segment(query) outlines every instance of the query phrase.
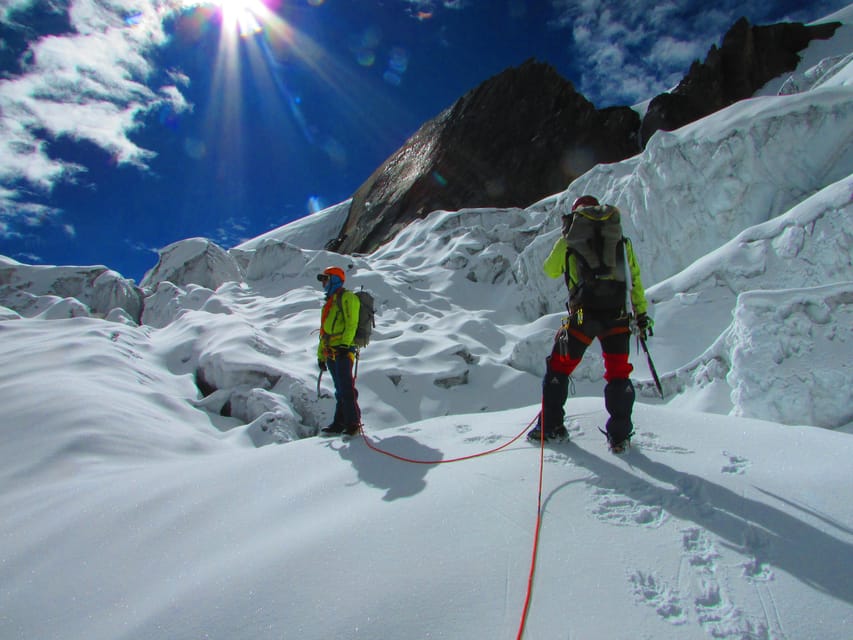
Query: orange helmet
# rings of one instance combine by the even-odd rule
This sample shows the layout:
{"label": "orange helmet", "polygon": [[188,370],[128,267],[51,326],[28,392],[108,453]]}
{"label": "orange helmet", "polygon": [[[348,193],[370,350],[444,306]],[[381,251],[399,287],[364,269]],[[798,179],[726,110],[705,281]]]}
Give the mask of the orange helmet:
{"label": "orange helmet", "polygon": [[570,211],[574,211],[580,207],[593,206],[599,206],[599,201],[595,197],[588,195],[583,195],[575,200]]}
{"label": "orange helmet", "polygon": [[341,268],[337,267],[329,267],[324,270],[321,274],[318,274],[317,279],[321,281],[327,279],[332,276],[336,276],[340,278],[341,282],[345,282],[346,277],[345,273]]}

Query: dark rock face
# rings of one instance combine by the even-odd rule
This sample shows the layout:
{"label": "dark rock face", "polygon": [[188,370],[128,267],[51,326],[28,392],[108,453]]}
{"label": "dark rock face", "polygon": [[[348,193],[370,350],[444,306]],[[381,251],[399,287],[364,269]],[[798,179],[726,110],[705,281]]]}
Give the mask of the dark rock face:
{"label": "dark rock face", "polygon": [[455,210],[467,207],[522,207],[565,188],[567,184],[597,163],[618,161],[639,152],[636,136],[640,123],[638,115],[627,106],[598,110],[550,66],[530,60],[516,68],[511,68],[483,83],[434,119],[426,123],[359,188],[354,197],[338,249],[343,252],[370,252],[408,223],[438,209]]}
{"label": "dark rock face", "polygon": [[767,26],[753,26],[743,17],[725,35],[720,48],[712,46],[704,63],[694,62],[686,76],[672,92],[655,97],[650,104],[642,125],[641,138],[644,145],[656,130],[673,130],[751,96],[769,81],[788,71],[793,71],[799,62],[798,52],[805,48],[811,40],[830,38],[841,24],[836,22],[808,27],[800,23],[784,23]]}
{"label": "dark rock face", "polygon": [[812,40],[832,37],[840,22],[809,27],[796,23],[753,28],[743,17],[726,34],[720,48],[712,47],[704,63],[695,62],[675,91],[653,98],[642,124],[637,113],[628,107],[597,109],[549,65],[531,60],[503,72],[481,84],[421,128],[361,185],[354,195],[348,217],[337,239],[331,240],[326,248],[346,253],[373,251],[411,222],[439,209],[450,210],[473,207],[526,207],[540,199],[565,189],[574,179],[597,164],[620,161],[640,152],[655,130],[673,130],[754,94],[766,82],[797,67],[800,52]]}

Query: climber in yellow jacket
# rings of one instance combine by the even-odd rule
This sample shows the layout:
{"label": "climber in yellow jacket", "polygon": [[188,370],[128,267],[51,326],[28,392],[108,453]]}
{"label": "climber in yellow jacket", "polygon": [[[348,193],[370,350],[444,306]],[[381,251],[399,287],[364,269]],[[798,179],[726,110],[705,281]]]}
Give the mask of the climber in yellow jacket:
{"label": "climber in yellow jacket", "polygon": [[353,365],[356,353],[354,341],[358,324],[360,301],[354,293],[344,288],[346,276],[343,270],[337,267],[329,267],[316,276],[323,286],[326,298],[321,315],[320,335],[317,355],[320,371],[329,371],[334,383],[336,404],[334,418],[331,424],[321,430],[322,435],[354,435],[359,431],[361,424],[361,413],[358,404],[358,395],[353,374]]}
{"label": "climber in yellow jacket", "polygon": [[538,425],[527,435],[532,441],[563,439],[569,437],[564,424],[564,407],[568,394],[570,376],[580,362],[587,347],[596,339],[600,342],[604,359],[606,387],[604,391],[605,405],[609,415],[604,431],[613,453],[625,451],[633,434],[632,411],[636,393],[629,376],[633,369],[629,361],[629,348],[632,319],[641,337],[650,334],[653,323],[647,315],[647,305],[638,263],[630,240],[622,235],[620,212],[615,206],[601,205],[593,196],[582,196],[574,202],[570,213],[564,217],[564,228],[543,265],[544,274],[552,278],[564,277],[569,293],[569,314],[555,337],[552,351],[546,360],[546,372],[542,382],[542,408]]}

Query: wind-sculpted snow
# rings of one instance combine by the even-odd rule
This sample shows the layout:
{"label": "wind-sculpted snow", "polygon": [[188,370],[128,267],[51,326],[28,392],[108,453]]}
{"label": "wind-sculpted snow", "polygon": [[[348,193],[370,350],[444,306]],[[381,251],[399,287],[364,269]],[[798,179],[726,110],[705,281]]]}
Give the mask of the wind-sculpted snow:
{"label": "wind-sculpted snow", "polygon": [[789,424],[806,424],[833,428],[853,422],[853,362],[849,356],[853,348],[853,281],[845,283],[814,288],[773,291],[754,291],[740,295],[731,328],[726,337],[726,345],[731,355],[731,368],[728,375],[735,415],[757,416]]}
{"label": "wind-sculpted snow", "polygon": [[335,238],[343,226],[349,210],[351,198],[338,204],[323,210],[321,215],[311,215],[247,241],[239,245],[234,249],[252,251],[258,248],[260,244],[268,240],[279,241],[283,240],[289,243],[306,249],[317,250],[323,249],[327,242]]}
{"label": "wind-sculpted snow", "polygon": [[158,264],[144,276],[141,285],[146,288],[153,289],[160,283],[167,281],[179,286],[193,284],[211,289],[215,289],[226,282],[243,280],[239,265],[233,256],[211,241],[203,238],[193,238],[174,243],[161,250]]}
{"label": "wind-sculpted snow", "polygon": [[595,194],[602,200],[619,206],[624,212],[625,229],[643,259],[647,281],[655,283],[686,268],[742,230],[778,216],[806,198],[853,173],[853,93],[845,87],[816,90],[792,96],[760,98],[744,101],[674,132],[656,132],[643,154],[621,163],[596,167],[573,183],[556,205],[565,212],[576,197],[585,193]]}
{"label": "wind-sculpted snow", "polygon": [[[744,306],[753,293],[774,292],[773,301],[780,308],[800,305],[804,292],[813,291],[815,297],[822,300],[826,283],[848,286],[853,282],[853,177],[848,177],[812,196],[782,216],[746,230],[686,270],[650,288],[647,294],[655,306],[658,333],[667,351],[677,352],[688,361],[675,364],[673,373],[664,376],[664,383],[670,392],[709,388],[723,380],[731,391],[731,410],[737,413],[774,419],[787,424],[805,423],[836,427],[850,423],[848,398],[834,388],[847,380],[845,356],[853,344],[853,325],[846,321],[849,303],[829,302],[830,316],[810,314],[796,316],[805,327],[782,321],[781,311],[776,314],[745,313]],[[789,365],[800,368],[795,372],[767,361],[766,355],[777,352],[776,345],[792,340],[791,331],[799,327],[799,339],[818,343],[827,330],[834,337],[835,356],[803,346]],[[812,370],[834,370],[837,375],[809,375]],[[677,328],[692,327],[689,337]],[[801,383],[791,384],[792,375]],[[694,359],[690,360],[692,342]]]}
{"label": "wind-sculpted snow", "polygon": [[801,73],[795,74],[788,78],[779,91],[779,95],[788,95],[826,86],[843,84],[849,82],[851,69],[850,64],[853,59],[853,54],[828,57],[816,65]]}
{"label": "wind-sculpted snow", "polygon": [[[438,415],[513,408],[520,394],[535,402],[546,355],[565,309],[566,293],[562,280],[546,278],[541,267],[559,233],[560,219],[577,196],[588,192],[623,209],[626,230],[636,248],[656,325],[651,348],[671,403],[796,423],[845,425],[844,395],[831,395],[832,386],[846,382],[824,373],[792,385],[790,367],[770,367],[748,343],[770,343],[771,328],[784,334],[792,321],[772,321],[749,304],[751,291],[778,291],[777,304],[797,307],[803,289],[853,281],[853,95],[843,81],[850,69],[843,61],[825,62],[813,87],[791,96],[761,98],[742,102],[679,131],[656,134],[643,154],[625,162],[597,167],[561,192],[527,209],[438,211],[402,230],[394,239],[369,256],[345,256],[320,250],[347,208],[345,203],[226,251],[206,239],[191,239],[167,246],[139,289],[105,268],[31,267],[4,260],[0,267],[0,318],[62,318],[96,315],[120,324],[149,327],[152,350],[183,354],[177,363],[169,356],[172,374],[193,377],[193,394],[180,396],[235,438],[243,434],[254,444],[288,441],[311,434],[330,419],[331,402],[317,396],[316,333],[323,299],[315,275],[332,264],[345,269],[350,288],[365,287],[377,298],[377,324],[372,344],[361,355],[358,383],[366,422],[389,427]],[[604,367],[595,346],[573,376],[578,394],[600,394]],[[835,327],[835,345],[851,360],[843,322],[818,322],[808,314],[792,314],[803,335],[823,340],[827,326]],[[656,395],[644,357],[632,355],[639,395],[647,401]],[[782,358],[804,370],[821,370],[817,352],[800,347],[798,359]],[[845,303],[830,307],[846,319]],[[765,391],[784,388],[784,400]],[[318,387],[321,395],[332,391],[328,381]]]}
{"label": "wind-sculpted snow", "polygon": [[25,317],[41,316],[50,319],[55,319],[93,315],[101,317],[109,315],[113,310],[120,309],[129,317],[138,322],[142,307],[143,293],[133,282],[123,278],[116,272],[102,266],[86,267],[71,267],[31,266],[3,260],[0,264],[0,304]]}

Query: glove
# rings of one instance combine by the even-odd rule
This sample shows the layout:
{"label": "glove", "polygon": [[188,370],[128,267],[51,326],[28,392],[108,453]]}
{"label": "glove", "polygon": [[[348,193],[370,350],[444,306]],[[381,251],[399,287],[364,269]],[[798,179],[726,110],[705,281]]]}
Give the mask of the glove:
{"label": "glove", "polygon": [[318,367],[321,372],[323,372],[327,371],[327,366],[325,361],[321,359],[318,359],[317,364],[318,362]]}
{"label": "glove", "polygon": [[641,313],[636,316],[636,323],[641,337],[644,339],[649,336],[654,336],[653,330],[654,322],[646,313]]}

